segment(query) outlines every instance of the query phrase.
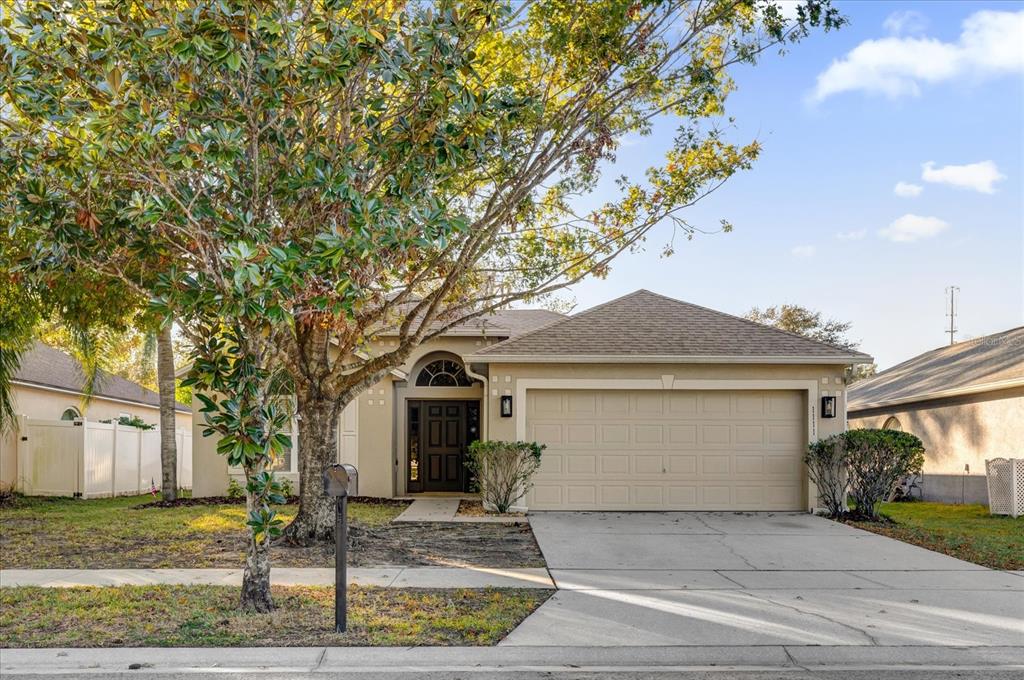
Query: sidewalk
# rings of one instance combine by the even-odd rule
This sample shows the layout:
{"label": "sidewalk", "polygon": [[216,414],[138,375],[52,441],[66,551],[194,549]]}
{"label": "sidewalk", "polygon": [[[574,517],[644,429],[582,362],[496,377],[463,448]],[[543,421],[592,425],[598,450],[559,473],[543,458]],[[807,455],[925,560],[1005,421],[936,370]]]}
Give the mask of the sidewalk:
{"label": "sidewalk", "polygon": [[409,647],[209,648],[4,649],[0,666],[0,675],[74,673],[78,676],[106,677],[130,671],[133,675],[163,674],[186,675],[202,673],[233,674],[243,677],[266,673],[344,673],[366,677],[405,674],[406,678],[452,670],[458,678],[481,675],[513,678],[535,673],[579,675],[589,673],[605,673],[600,677],[619,677],[630,672],[640,672],[646,679],[654,673],[710,672],[727,670],[796,671],[838,670],[887,671],[895,670],[929,672],[936,678],[935,671],[982,669],[1009,671],[1024,670],[1023,648],[991,647],[944,648],[934,647],[769,646],[726,646],[604,648],[524,647]]}
{"label": "sidewalk", "polygon": [[[347,569],[348,584],[401,588],[551,588],[555,587],[546,569],[540,568],[433,567],[394,567],[352,568]],[[8,569],[0,571],[0,587],[34,586],[51,587],[145,585],[220,585],[241,586],[242,569]],[[300,585],[321,586],[334,585],[335,572],[333,568],[272,568],[271,580],[274,585]]]}

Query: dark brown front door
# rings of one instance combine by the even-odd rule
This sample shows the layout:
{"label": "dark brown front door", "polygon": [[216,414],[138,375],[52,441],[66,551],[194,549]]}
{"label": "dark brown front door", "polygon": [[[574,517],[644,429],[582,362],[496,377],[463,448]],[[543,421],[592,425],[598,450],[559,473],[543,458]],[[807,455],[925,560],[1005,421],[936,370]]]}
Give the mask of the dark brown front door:
{"label": "dark brown front door", "polygon": [[[416,427],[418,432],[409,432],[417,442],[410,441],[411,448],[419,449],[415,453],[411,450],[410,465],[413,460],[412,455],[417,454],[416,470],[410,469],[410,486],[410,490],[428,491],[463,491],[464,475],[463,456],[467,441],[466,414],[467,406],[465,401],[422,401],[410,406],[410,429]],[[413,414],[413,408],[419,412]]]}

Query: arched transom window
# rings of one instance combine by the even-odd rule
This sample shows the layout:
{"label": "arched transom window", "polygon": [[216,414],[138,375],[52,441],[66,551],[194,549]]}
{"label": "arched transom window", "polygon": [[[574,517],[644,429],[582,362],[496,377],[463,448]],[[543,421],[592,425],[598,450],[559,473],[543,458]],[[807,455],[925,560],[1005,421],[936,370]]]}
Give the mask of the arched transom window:
{"label": "arched transom window", "polygon": [[429,363],[421,369],[416,379],[416,386],[425,387],[469,387],[473,382],[466,373],[464,368],[459,362],[448,359],[439,359]]}
{"label": "arched transom window", "polygon": [[884,422],[883,429],[899,431],[903,430],[901,423],[898,418],[894,417],[890,417]]}

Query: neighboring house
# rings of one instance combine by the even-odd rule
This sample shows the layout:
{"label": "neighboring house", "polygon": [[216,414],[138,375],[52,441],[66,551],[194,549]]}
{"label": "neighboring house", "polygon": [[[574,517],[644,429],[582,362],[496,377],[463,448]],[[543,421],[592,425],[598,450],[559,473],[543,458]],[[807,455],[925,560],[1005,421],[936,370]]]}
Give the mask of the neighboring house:
{"label": "neighboring house", "polygon": [[[509,310],[458,328],[418,348],[404,365],[356,399],[340,418],[339,460],[359,467],[359,494],[390,497],[426,492],[462,492],[469,484],[463,464],[467,443],[475,439],[534,440],[547,446],[526,505],[536,510],[802,510],[816,506],[816,492],[801,461],[808,442],[844,429],[845,369],[871,360],[867,355],[835,347],[726,314],[642,290],[569,317],[538,310]],[[197,495],[223,494],[230,474],[213,438],[201,439],[201,417],[194,422],[194,490]],[[386,336],[375,339],[370,354],[394,347],[395,340]],[[835,417],[821,417],[822,397],[834,399]],[[282,474],[296,480],[294,456]]]}
{"label": "neighboring house", "polygon": [[[88,406],[83,408],[83,374],[81,364],[73,357],[47,345],[37,342],[24,356],[12,383],[16,412],[31,419],[44,420],[73,420],[84,417],[89,420],[103,420],[137,416],[148,424],[159,425],[159,395],[117,375],[101,374]],[[18,477],[17,443],[19,434],[16,428],[0,433],[0,483],[6,486],[14,484]],[[192,426],[192,413],[189,406],[176,403],[176,429],[190,430]]]}
{"label": "neighboring house", "polygon": [[849,426],[897,429],[919,436],[926,448],[923,487],[924,498],[938,501],[987,503],[984,460],[999,457],[1024,457],[1024,326],[1007,331],[938,348],[910,359],[850,387]]}

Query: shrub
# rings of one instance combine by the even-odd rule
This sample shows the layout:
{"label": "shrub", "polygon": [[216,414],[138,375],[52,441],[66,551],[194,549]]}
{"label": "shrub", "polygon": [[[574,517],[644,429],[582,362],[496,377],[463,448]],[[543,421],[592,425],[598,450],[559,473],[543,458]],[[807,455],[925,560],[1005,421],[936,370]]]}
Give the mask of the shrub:
{"label": "shrub", "polygon": [[545,447],[534,442],[477,441],[470,445],[467,467],[475,474],[485,509],[493,508],[500,513],[507,513],[513,505],[527,493],[532,486],[532,478],[540,464],[542,451]]}
{"label": "shrub", "polygon": [[240,483],[234,478],[230,478],[227,487],[226,494],[229,499],[236,499],[244,497],[244,490]]}
{"label": "shrub", "polygon": [[924,448],[920,439],[911,434],[894,430],[876,429],[860,429],[847,431],[842,436],[846,466],[850,479],[850,489],[857,514],[865,519],[878,520],[877,508],[879,503],[887,499],[900,479],[907,475],[921,473],[924,461]]}
{"label": "shrub", "polygon": [[[116,421],[119,424],[123,426],[129,426],[144,430],[151,430],[156,428],[156,425],[147,423],[137,416],[133,416],[129,417],[125,416],[119,416]],[[115,421],[112,419],[107,419],[97,421],[106,424],[110,424]]]}
{"label": "shrub", "polygon": [[846,513],[846,502],[850,478],[846,470],[847,460],[842,435],[834,435],[810,444],[804,460],[808,468],[809,477],[817,486],[819,497],[824,504],[830,517],[839,517]]}
{"label": "shrub", "polygon": [[280,482],[281,492],[286,498],[294,495],[294,486],[292,480],[289,478],[281,478]]}

